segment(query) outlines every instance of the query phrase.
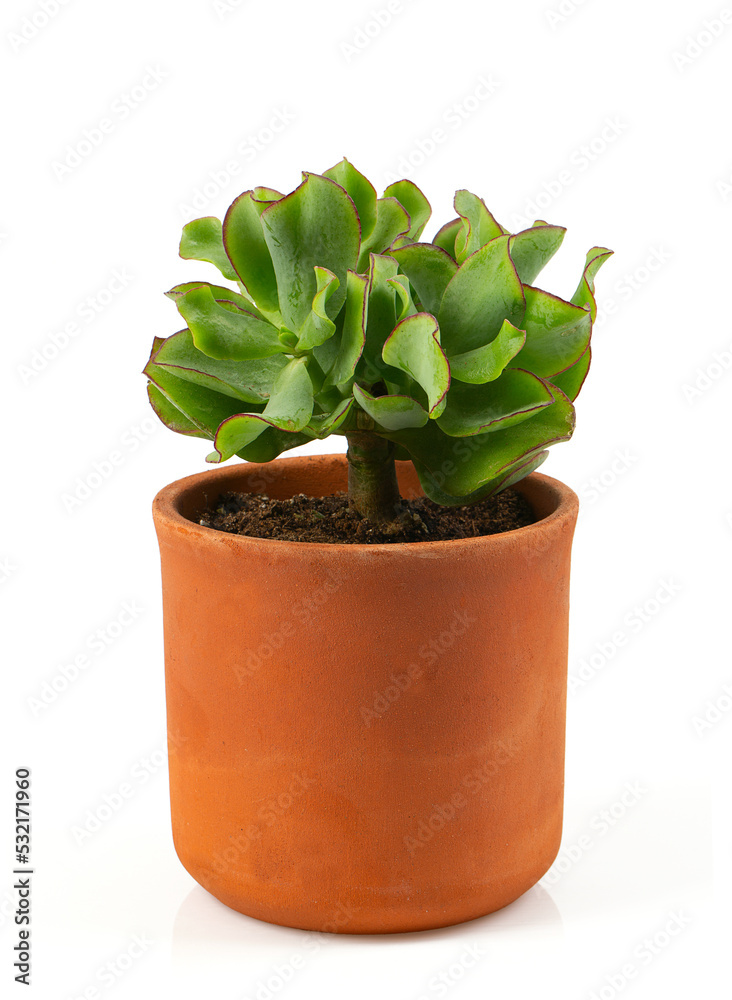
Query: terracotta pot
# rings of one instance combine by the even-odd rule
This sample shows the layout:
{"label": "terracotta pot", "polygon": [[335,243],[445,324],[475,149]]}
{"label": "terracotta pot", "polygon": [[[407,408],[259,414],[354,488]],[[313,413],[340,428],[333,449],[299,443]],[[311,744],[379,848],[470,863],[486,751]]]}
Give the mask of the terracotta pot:
{"label": "terracotta pot", "polygon": [[[344,456],[281,459],[268,465],[238,464],[186,478],[163,489],[153,504],[162,561],[171,800],[175,847],[184,866],[205,889],[236,910],[269,922],[306,929],[362,933],[410,931],[454,924],[492,912],[518,898],[548,870],[559,848],[562,821],[570,549],[579,504],[574,493],[556,480],[534,473],[518,486],[541,520],[531,526],[494,536],[454,541],[371,546],[294,543],[230,535],[197,525],[197,515],[224,490],[260,491],[277,498],[334,493],[347,487]],[[413,469],[404,462],[398,473],[405,496],[420,492]]]}

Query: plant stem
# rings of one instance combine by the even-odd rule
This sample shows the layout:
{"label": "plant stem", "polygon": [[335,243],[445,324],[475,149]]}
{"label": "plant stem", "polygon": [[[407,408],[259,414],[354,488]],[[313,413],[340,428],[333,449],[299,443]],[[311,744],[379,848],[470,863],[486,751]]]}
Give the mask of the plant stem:
{"label": "plant stem", "polygon": [[398,524],[401,509],[401,498],[397,482],[394,460],[394,445],[376,434],[368,431],[355,431],[346,435],[348,443],[348,492],[350,505],[359,514],[376,524]]}

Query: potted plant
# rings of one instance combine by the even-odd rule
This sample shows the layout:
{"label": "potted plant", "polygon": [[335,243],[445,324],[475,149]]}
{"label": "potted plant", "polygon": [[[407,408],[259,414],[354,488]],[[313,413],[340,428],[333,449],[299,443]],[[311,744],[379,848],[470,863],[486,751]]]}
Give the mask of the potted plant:
{"label": "potted plant", "polygon": [[[214,263],[227,283],[188,282],[169,291],[187,328],[155,343],[147,367],[149,401],[171,430],[214,441],[208,461],[247,460],[189,477],[162,490],[153,504],[162,562],[171,797],[175,848],[192,877],[226,904],[267,921],[301,928],[366,933],[414,930],[448,925],[486,914],[516,899],[547,871],[559,848],[562,818],[569,569],[578,498],[565,485],[535,472],[551,445],[572,436],[575,400],[589,368],[595,273],[611,251],[592,248],[575,294],[568,301],[535,287],[536,276],[562,243],[565,229],[542,222],[513,235],[497,222],[480,198],[463,189],[455,194],[455,216],[428,243],[421,238],[432,211],[423,193],[408,179],[390,185],[379,198],[370,182],[345,159],[321,175],[309,173],[290,195],[260,186],[237,197],[223,219],[200,218],[184,227],[180,256]],[[222,496],[237,492],[273,503],[334,496],[346,490],[351,514],[370,530],[355,545],[239,535],[207,525]],[[430,502],[449,519],[484,509],[498,495],[528,503],[532,522],[498,533],[440,540],[419,511]],[[289,448],[334,434],[346,437],[348,454],[273,460]]]}

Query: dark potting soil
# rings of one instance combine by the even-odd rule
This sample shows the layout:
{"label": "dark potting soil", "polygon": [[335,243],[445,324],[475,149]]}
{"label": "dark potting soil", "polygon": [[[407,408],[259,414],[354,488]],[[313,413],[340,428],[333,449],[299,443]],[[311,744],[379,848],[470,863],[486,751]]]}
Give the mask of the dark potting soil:
{"label": "dark potting soil", "polygon": [[269,499],[266,495],[226,492],[200,518],[201,525],[230,533],[289,541],[352,544],[371,544],[450,540],[496,534],[532,524],[537,520],[528,501],[512,488],[470,506],[458,507],[442,507],[427,499],[403,500],[398,530],[388,532],[359,515],[349,507],[346,493],[314,498],[300,494],[286,500]]}

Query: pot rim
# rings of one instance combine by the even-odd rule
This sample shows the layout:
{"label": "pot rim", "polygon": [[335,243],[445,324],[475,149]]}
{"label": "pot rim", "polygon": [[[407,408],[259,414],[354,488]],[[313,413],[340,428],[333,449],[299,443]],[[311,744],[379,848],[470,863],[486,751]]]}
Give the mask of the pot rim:
{"label": "pot rim", "polygon": [[[257,470],[279,466],[286,476],[286,466],[302,465],[310,460],[346,461],[346,453],[324,453],[275,459],[267,463],[254,463],[246,462],[207,470],[176,480],[162,488],[154,498],[152,506],[154,520],[159,524],[200,536],[202,542],[225,541],[227,545],[239,545],[245,547],[256,545],[284,554],[288,548],[293,552],[325,552],[334,554],[343,554],[354,551],[380,553],[443,553],[479,544],[493,546],[512,543],[517,536],[528,542],[532,536],[539,536],[564,522],[574,523],[579,509],[579,499],[576,493],[562,481],[538,472],[533,472],[512,486],[520,492],[525,484],[537,488],[554,506],[550,512],[532,524],[494,534],[458,539],[406,542],[378,543],[339,543],[283,540],[229,533],[201,525],[185,516],[180,509],[185,499],[207,481],[218,479],[224,481],[241,475],[243,469]],[[222,481],[221,490],[226,489]]]}

